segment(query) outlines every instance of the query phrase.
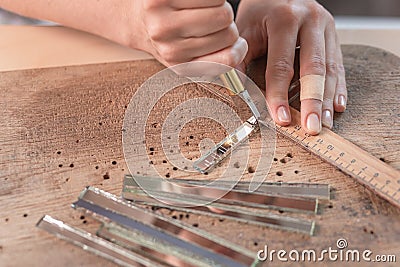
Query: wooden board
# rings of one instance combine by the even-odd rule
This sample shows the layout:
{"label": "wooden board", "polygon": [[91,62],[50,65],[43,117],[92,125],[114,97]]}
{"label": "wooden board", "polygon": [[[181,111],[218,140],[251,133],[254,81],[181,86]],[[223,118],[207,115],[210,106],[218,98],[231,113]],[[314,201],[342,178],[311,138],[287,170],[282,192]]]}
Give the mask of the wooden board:
{"label": "wooden board", "polygon": [[[121,136],[124,111],[135,91],[147,78],[164,67],[152,60],[130,62],[7,72],[0,73],[0,108],[2,114],[0,128],[0,266],[114,266],[110,262],[94,256],[60,240],[36,228],[35,224],[45,213],[82,228],[94,230],[98,224],[69,207],[86,185],[93,185],[119,195],[121,191],[123,175],[128,172],[123,156]],[[317,234],[313,237],[228,221],[221,221],[206,217],[163,211],[168,216],[173,216],[256,251],[267,245],[271,249],[320,249],[335,248],[337,239],[346,238],[351,249],[370,249],[376,254],[396,254],[400,261],[400,211],[374,195],[346,175],[282,137],[278,136],[276,155],[268,179],[272,181],[303,182],[318,182],[332,184],[334,198],[322,209],[322,214],[308,217],[315,219],[318,225]],[[343,46],[349,93],[348,111],[335,117],[334,131],[394,167],[400,170],[400,108],[400,59],[382,50],[363,46]],[[189,127],[182,135],[182,144],[194,148],[203,136],[218,140],[224,135],[224,131],[208,131],[202,128]],[[176,175],[169,163],[163,163],[163,153],[157,153],[160,146],[154,141],[153,163],[172,177]],[[168,113],[161,104],[149,120],[152,131],[160,131],[157,121]],[[254,68],[251,75],[262,86],[263,68]],[[210,122],[204,121],[198,125],[213,127]],[[177,99],[188,97],[177,94]],[[149,138],[155,135],[148,130]]]}

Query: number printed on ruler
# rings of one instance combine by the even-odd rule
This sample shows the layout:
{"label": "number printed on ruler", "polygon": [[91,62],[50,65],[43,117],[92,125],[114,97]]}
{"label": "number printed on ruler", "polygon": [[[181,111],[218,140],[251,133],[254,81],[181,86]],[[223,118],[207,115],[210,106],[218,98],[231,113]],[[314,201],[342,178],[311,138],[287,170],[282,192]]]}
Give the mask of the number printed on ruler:
{"label": "number printed on ruler", "polygon": [[[293,122],[298,125],[286,127],[276,126],[277,131],[296,142],[309,151],[317,155],[326,161],[335,166],[372,190],[379,195],[398,207],[400,207],[400,172],[392,167],[371,155],[354,144],[334,133],[330,129],[323,128],[321,132],[318,136],[312,136],[303,131],[300,125],[298,116],[294,116]],[[292,108],[291,111],[294,115],[300,113]]]}

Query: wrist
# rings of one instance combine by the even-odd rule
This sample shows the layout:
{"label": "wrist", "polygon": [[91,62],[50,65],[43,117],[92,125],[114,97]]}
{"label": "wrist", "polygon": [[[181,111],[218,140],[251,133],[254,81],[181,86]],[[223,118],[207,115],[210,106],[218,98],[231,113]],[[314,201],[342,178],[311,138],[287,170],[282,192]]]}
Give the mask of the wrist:
{"label": "wrist", "polygon": [[117,28],[120,29],[115,41],[123,45],[134,49],[138,49],[149,53],[154,55],[154,49],[146,31],[146,27],[144,23],[143,13],[143,0],[127,0],[124,5],[120,5],[120,10],[117,11],[117,16],[120,15]]}

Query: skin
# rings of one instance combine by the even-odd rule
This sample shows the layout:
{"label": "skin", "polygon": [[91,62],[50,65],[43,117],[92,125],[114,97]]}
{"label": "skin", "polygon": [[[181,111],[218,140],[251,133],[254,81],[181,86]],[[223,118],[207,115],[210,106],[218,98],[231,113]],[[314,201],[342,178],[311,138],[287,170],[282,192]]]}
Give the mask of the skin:
{"label": "skin", "polygon": [[[301,119],[303,128],[310,134],[319,134],[321,122],[325,127],[332,128],[334,112],[342,112],[346,109],[347,93],[344,70],[341,51],[335,28],[334,19],[323,7],[313,0],[283,0],[279,1],[269,0],[242,0],[238,12],[236,21],[240,35],[248,41],[249,51],[240,67],[244,69],[251,60],[268,53],[266,73],[266,98],[276,122],[281,125],[289,125],[291,120],[289,110],[287,90],[294,73],[293,65],[296,46],[300,45],[300,77],[311,74],[325,76],[324,100],[304,99],[301,104]],[[309,122],[310,114],[313,121]]]}
{"label": "skin", "polygon": [[[318,134],[321,129],[321,120],[327,128],[332,128],[334,112],[342,112],[346,109],[347,95],[345,76],[341,53],[332,16],[314,0],[242,0],[239,7],[236,21],[234,23],[232,8],[223,0],[121,0],[117,1],[103,0],[38,0],[34,1],[12,0],[0,0],[0,7],[26,16],[52,21],[101,36],[126,46],[147,51],[167,67],[180,63],[195,61],[212,61],[238,68],[244,72],[250,60],[268,53],[266,76],[266,98],[275,121],[281,125],[289,125],[291,120],[288,105],[287,89],[293,76],[293,66],[295,46],[300,45],[301,76],[312,74],[322,75],[326,77],[324,96],[324,101],[309,99],[303,100],[301,106],[302,126],[310,134]],[[313,122],[308,121],[312,116]]]}

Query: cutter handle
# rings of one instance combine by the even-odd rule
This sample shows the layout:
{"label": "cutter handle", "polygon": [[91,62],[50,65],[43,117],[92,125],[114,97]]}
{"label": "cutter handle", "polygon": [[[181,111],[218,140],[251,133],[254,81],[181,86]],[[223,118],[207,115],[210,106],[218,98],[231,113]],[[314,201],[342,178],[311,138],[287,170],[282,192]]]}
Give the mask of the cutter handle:
{"label": "cutter handle", "polygon": [[231,69],[231,70],[225,73],[220,75],[220,78],[223,82],[226,88],[229,89],[229,90],[232,95],[236,95],[244,91],[245,89],[240,78],[239,77],[235,69]]}

